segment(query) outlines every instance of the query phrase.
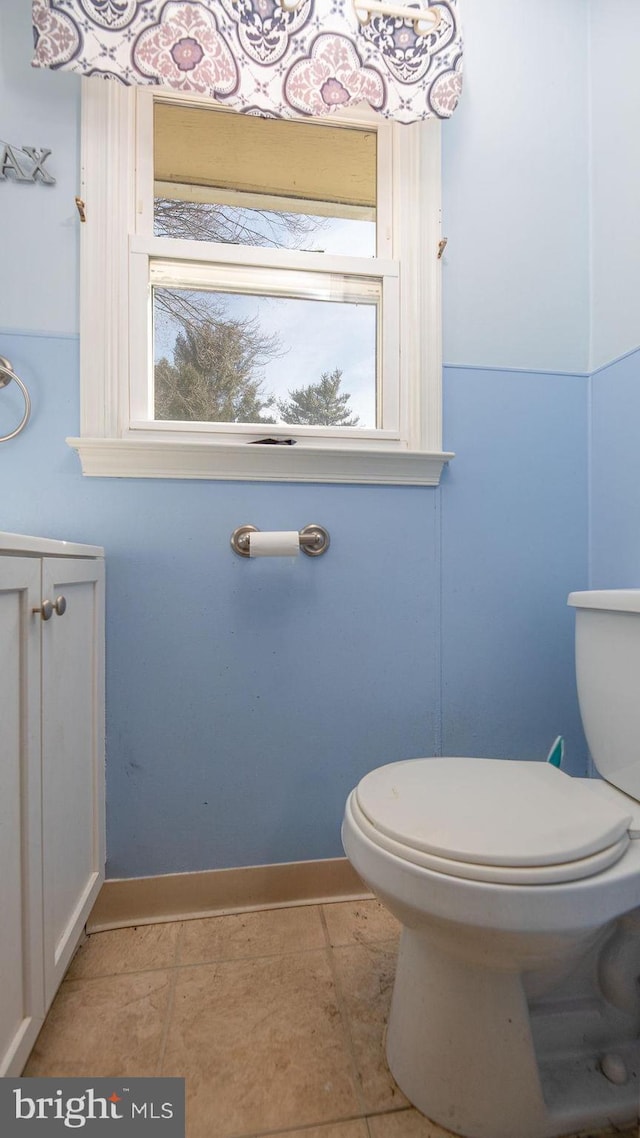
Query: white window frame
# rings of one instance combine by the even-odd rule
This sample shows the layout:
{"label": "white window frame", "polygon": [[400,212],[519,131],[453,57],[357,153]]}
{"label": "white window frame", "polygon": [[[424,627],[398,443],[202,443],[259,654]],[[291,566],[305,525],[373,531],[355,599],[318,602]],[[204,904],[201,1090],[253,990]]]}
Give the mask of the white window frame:
{"label": "white window frame", "polygon": [[[153,237],[152,90],[93,80],[83,83],[82,120],[82,193],[87,221],[82,225],[80,331],[81,413],[80,437],[66,440],[80,455],[84,474],[96,476],[210,478],[215,479],[436,485],[451,454],[442,452],[442,372],[440,277],[440,135],[436,119],[413,127],[381,124],[386,149],[392,149],[389,192],[381,193],[382,208],[378,216],[378,257],[372,259],[177,240]],[[150,279],[199,273],[213,287],[216,279],[235,280],[249,290],[251,279],[268,269],[276,276],[295,271],[311,285],[315,274],[350,274],[367,284],[381,280],[384,320],[381,341],[385,430],[303,428],[296,425],[204,424],[150,422],[149,394],[144,385],[150,372]],[[296,447],[246,445],[266,435],[297,438]],[[339,119],[346,125],[377,125],[377,121],[361,113]],[[162,91],[161,98],[206,105],[209,100]]]}

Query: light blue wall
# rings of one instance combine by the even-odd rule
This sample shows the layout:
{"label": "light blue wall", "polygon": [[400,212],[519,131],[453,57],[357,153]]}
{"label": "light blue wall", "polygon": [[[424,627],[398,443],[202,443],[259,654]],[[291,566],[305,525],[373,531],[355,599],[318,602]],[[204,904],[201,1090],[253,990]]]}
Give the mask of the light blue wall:
{"label": "light blue wall", "polygon": [[594,588],[640,587],[640,445],[638,431],[640,419],[640,351],[636,351],[596,373],[591,379],[591,464],[590,585]]}
{"label": "light blue wall", "polygon": [[637,65],[640,42],[640,8],[623,0],[611,0],[605,6],[590,0],[591,69],[590,78],[592,151],[591,187],[592,209],[592,312],[591,349],[592,369],[590,419],[590,582],[593,587],[640,587],[640,451],[637,426],[640,416],[640,198],[640,76]]}
{"label": "light blue wall", "polygon": [[443,753],[532,758],[543,756],[557,733],[566,738],[567,769],[580,774],[586,750],[574,695],[573,614],[565,605],[569,591],[586,587],[587,506],[586,383],[582,377],[450,368],[445,375],[445,444],[456,450],[457,457],[444,476],[442,487],[442,607]]}
{"label": "light blue wall", "polygon": [[637,63],[640,46],[640,5],[623,0],[609,0],[606,4],[590,0],[590,37],[591,47],[590,92],[592,153],[591,175],[592,224],[591,243],[592,321],[590,370],[596,370],[640,346],[640,225],[639,221],[640,183],[640,149],[638,125],[640,121],[640,73]]}
{"label": "light blue wall", "polygon": [[449,240],[444,259],[445,308],[444,319],[445,359],[449,364],[580,372],[587,372],[589,303],[588,226],[587,5],[581,0],[468,0],[462,6],[465,34],[465,72],[463,97],[455,114],[443,129],[443,232]]}
{"label": "light blue wall", "polygon": [[[141,874],[330,856],[339,852],[339,820],[347,792],[369,767],[385,761],[435,751],[439,708],[438,559],[437,494],[418,490],[175,481],[83,479],[64,437],[77,426],[77,343],[73,340],[4,335],[0,341],[32,391],[37,414],[18,444],[0,450],[0,485],[12,488],[2,504],[2,528],[105,544],[107,557],[108,841],[111,874]],[[332,548],[323,559],[245,562],[231,552],[228,539],[235,526],[248,520],[267,530],[297,527],[317,519],[331,530]]]}
{"label": "light blue wall", "polygon": [[[459,453],[440,490],[83,479],[63,437],[77,429],[77,340],[3,334],[0,343],[32,391],[36,413],[27,433],[0,451],[0,484],[10,488],[1,509],[1,528],[105,544],[108,570],[108,840],[110,876],[131,875],[331,856],[339,853],[339,821],[346,792],[368,768],[394,759],[438,752],[540,758],[557,732],[567,736],[570,769],[581,773],[586,762],[573,689],[572,630],[564,602],[569,589],[586,585],[585,397],[580,379],[453,369],[446,376],[446,443]],[[262,528],[289,528],[316,519],[329,527],[333,543],[326,559],[246,563],[231,554],[227,540],[234,526],[249,519]],[[500,421],[501,445],[486,448],[486,427]],[[538,442],[543,434],[554,460],[542,460]]]}
{"label": "light blue wall", "polygon": [[[528,237],[511,263],[505,240],[499,259],[520,299],[516,306],[492,274],[465,281],[484,245],[477,203],[519,158],[515,122],[501,124],[488,149],[478,148],[476,111],[445,126],[445,203],[455,257],[444,275],[449,343],[487,370],[447,369],[445,377],[445,445],[458,453],[439,490],[84,478],[64,438],[79,431],[76,297],[77,87],[72,78],[31,72],[27,5],[5,0],[0,12],[4,85],[0,137],[52,147],[56,188],[0,186],[0,234],[14,249],[13,275],[0,274],[0,346],[32,391],[35,415],[24,435],[0,448],[0,528],[102,543],[107,553],[107,739],[109,875],[124,876],[330,856],[340,853],[339,828],[345,794],[362,773],[381,762],[423,753],[478,753],[526,758],[541,756],[559,731],[567,736],[572,770],[585,770],[586,751],[578,726],[566,592],[586,583],[586,383],[582,377],[499,371],[485,354],[503,334],[511,368],[567,368],[569,331],[558,338],[525,304],[542,234],[571,196],[567,182],[580,165],[563,166],[564,184],[539,196]],[[498,61],[522,55],[521,32],[508,17],[506,0],[482,0],[488,22],[468,23],[469,103],[504,87]],[[292,528],[317,520],[331,531],[332,546],[325,559],[246,563],[228,549],[230,530],[247,520],[264,528]],[[540,176],[551,180],[567,122],[536,124],[535,115],[526,124],[534,134]],[[559,259],[578,287],[577,241],[570,239]],[[530,359],[535,337],[557,344]],[[1,414],[14,415],[13,394],[2,392]],[[568,70],[561,81],[569,92],[580,78]],[[505,13],[501,45],[494,17]],[[581,8],[571,3],[581,35]],[[569,321],[579,321],[580,297]]]}
{"label": "light blue wall", "polygon": [[29,66],[32,38],[30,19],[31,4],[23,0],[5,0],[0,5],[0,142],[20,146],[26,145],[53,150],[46,167],[56,178],[56,185],[18,184],[10,178],[0,182],[0,214],[2,265],[0,276],[0,327],[60,333],[78,332],[78,218],[74,198],[79,192],[78,140],[79,126],[78,77],[33,69]]}

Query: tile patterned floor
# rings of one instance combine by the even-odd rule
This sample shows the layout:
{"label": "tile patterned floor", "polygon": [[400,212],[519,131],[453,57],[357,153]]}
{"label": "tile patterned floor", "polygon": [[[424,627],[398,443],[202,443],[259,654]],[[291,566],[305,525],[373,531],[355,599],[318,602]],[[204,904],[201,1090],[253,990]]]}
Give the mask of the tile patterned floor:
{"label": "tile patterned floor", "polygon": [[118,930],[92,935],[79,950],[56,997],[24,1072],[28,1076],[111,1076],[174,1075],[187,1079],[187,1138],[355,1138],[450,1138],[450,1134],[412,1109],[389,1073],[381,1043],[391,994],[399,929],[392,917],[374,901],[275,910]]}

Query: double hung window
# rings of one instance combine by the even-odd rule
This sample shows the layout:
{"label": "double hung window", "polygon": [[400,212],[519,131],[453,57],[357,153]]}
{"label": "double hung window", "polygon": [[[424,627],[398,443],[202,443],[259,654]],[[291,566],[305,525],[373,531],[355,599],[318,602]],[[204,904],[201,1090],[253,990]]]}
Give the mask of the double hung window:
{"label": "double hung window", "polygon": [[321,120],[288,121],[238,114],[196,96],[92,82],[83,85],[83,192],[87,221],[83,229],[81,332],[82,430],[76,445],[87,474],[333,481],[435,483],[447,458],[440,450],[439,217],[439,143],[437,123],[398,128],[370,114]]}

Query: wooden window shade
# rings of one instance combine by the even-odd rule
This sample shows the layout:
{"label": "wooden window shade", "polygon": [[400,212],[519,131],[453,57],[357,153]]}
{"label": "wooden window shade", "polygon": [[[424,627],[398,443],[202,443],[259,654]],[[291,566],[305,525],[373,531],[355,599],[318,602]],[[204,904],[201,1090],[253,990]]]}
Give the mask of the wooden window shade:
{"label": "wooden window shade", "polygon": [[258,208],[280,208],[313,214],[375,218],[376,194],[376,131],[364,128],[339,127],[261,118],[229,112],[157,102],[154,107],[154,175],[156,196],[195,201],[230,202],[251,206],[253,198]]}

